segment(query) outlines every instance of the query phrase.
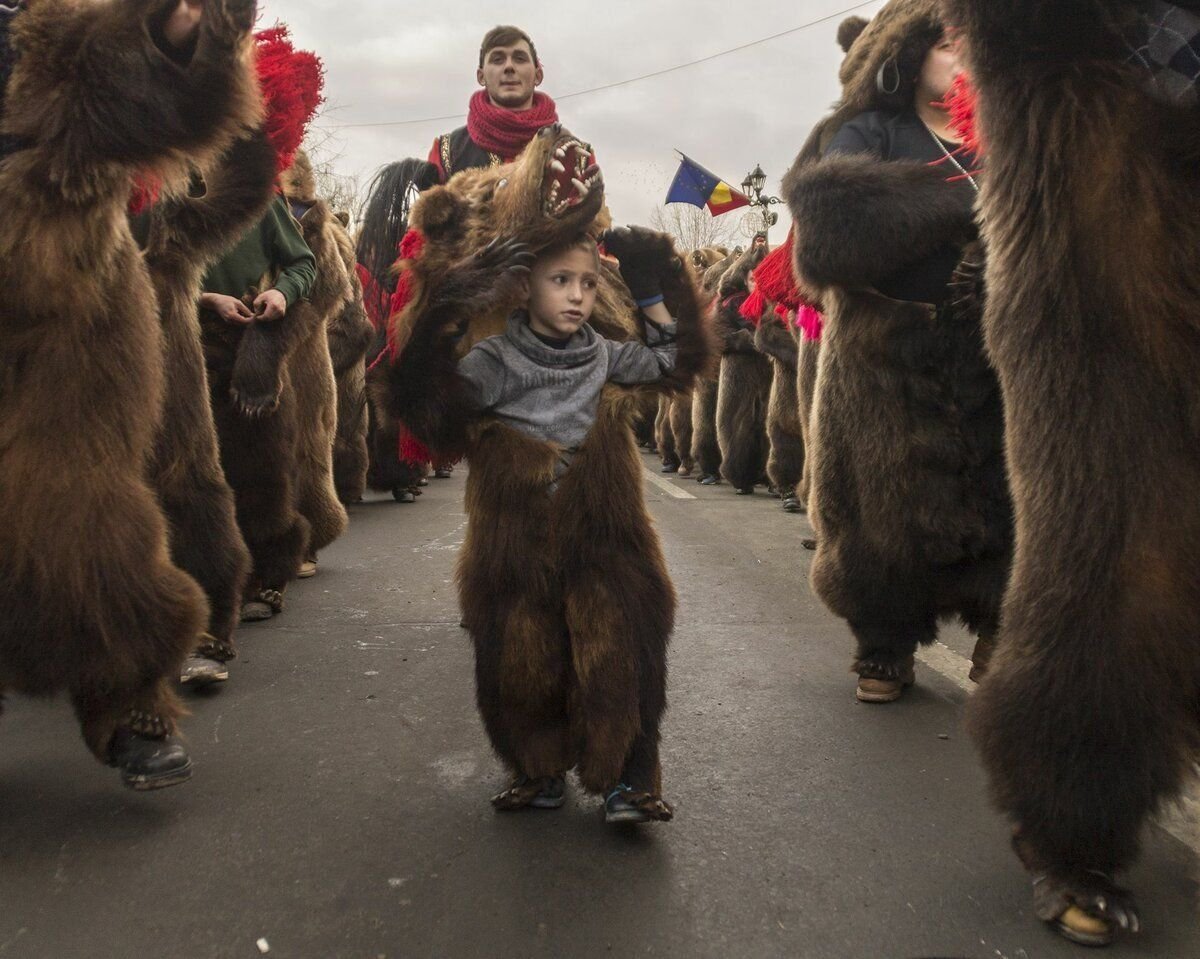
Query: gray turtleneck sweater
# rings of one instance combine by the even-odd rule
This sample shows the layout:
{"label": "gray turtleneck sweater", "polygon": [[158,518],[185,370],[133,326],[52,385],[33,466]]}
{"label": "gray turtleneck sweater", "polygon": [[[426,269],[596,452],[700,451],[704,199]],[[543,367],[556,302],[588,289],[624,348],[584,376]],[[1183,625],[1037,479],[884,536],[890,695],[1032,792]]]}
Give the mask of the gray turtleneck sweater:
{"label": "gray turtleneck sweater", "polygon": [[607,382],[629,385],[654,382],[672,370],[676,362],[675,325],[660,328],[646,323],[647,345],[635,341],[619,343],[602,338],[586,323],[559,349],[540,340],[528,326],[527,316],[522,310],[510,318],[506,332],[479,342],[460,362],[457,370],[471,389],[475,406],[522,432],[570,450],[581,445],[595,421],[601,392]]}

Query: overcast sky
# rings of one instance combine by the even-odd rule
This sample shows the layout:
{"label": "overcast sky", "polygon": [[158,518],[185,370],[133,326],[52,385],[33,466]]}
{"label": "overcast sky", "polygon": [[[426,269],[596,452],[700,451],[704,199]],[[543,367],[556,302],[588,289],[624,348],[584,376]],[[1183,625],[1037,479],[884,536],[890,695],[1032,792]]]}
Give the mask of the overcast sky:
{"label": "overcast sky", "polygon": [[[479,41],[496,23],[518,24],[533,36],[547,74],[542,90],[559,100],[559,116],[572,132],[595,145],[605,175],[609,205],[617,222],[644,223],[664,198],[678,164],[672,150],[680,149],[736,186],[758,162],[769,176],[767,191],[774,193],[807,133],[839,94],[836,73],[842,56],[835,39],[840,16],[798,32],[674,73],[597,93],[567,98],[568,94],[705,57],[852,8],[855,0],[748,0],[711,7],[683,0],[613,0],[600,4],[548,3],[543,0],[434,0],[420,4],[394,0],[264,0],[263,26],[278,19],[290,25],[298,45],[318,52],[326,63],[328,103],[316,126],[336,129],[339,172],[360,174],[364,181],[382,164],[408,156],[425,156],[435,136],[463,124],[464,119],[367,127],[347,126],[463,114],[474,90]],[[883,3],[861,4],[856,12],[870,17]],[[783,240],[783,227],[772,232],[772,242]]]}

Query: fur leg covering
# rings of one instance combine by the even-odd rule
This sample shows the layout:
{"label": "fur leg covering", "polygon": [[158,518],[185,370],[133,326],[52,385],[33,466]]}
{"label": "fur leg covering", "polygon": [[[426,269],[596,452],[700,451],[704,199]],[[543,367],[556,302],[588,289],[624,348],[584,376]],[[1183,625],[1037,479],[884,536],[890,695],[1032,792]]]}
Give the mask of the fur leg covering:
{"label": "fur leg covering", "polygon": [[[578,769],[583,786],[599,794],[616,787],[626,772],[636,773],[639,780],[625,785],[657,793],[661,780],[657,757],[660,724],[666,701],[667,644],[674,625],[676,598],[650,518],[645,509],[638,459],[627,425],[630,397],[620,397],[610,387],[590,436],[561,483],[554,505],[558,547],[576,687],[573,717],[577,740],[583,744]],[[624,504],[617,522],[598,523],[598,517],[614,518],[610,503]]]}
{"label": "fur leg covering", "polygon": [[[988,167],[980,201],[987,255],[986,345],[1004,387],[1008,458],[1019,534],[996,657],[967,714],[999,807],[1018,825],[1025,865],[1081,890],[1086,869],[1112,873],[1133,863],[1145,820],[1182,791],[1200,751],[1200,581],[1195,574],[1200,558],[1200,303],[1194,289],[1200,262],[1200,223],[1195,198],[1200,112],[1193,101],[1167,102],[1147,71],[1124,57],[1131,40],[1117,31],[1135,5],[1078,0],[1049,9],[1035,3],[953,0],[949,14],[965,33]],[[1078,166],[1079,156],[1103,157],[1103,163]]]}
{"label": "fur leg covering", "polygon": [[692,473],[696,467],[692,451],[693,441],[693,408],[692,391],[671,397],[669,416],[671,430],[674,437],[679,458],[681,472]]}
{"label": "fur leg covering", "polygon": [[658,451],[664,467],[680,467],[680,458],[676,444],[676,440],[670,419],[670,406],[671,398],[665,395],[658,398],[658,410],[655,423],[655,434]]}
{"label": "fur leg covering", "polygon": [[[322,321],[295,349],[289,363],[289,376],[295,399],[298,443],[296,451],[296,485],[297,507],[310,526],[309,553],[314,555],[338,538],[348,525],[348,515],[338,497],[333,478],[333,454],[337,425],[337,386],[329,352],[326,326]],[[301,303],[292,309],[310,309],[309,305]]]}
{"label": "fur leg covering", "polygon": [[769,442],[769,455],[767,463],[767,475],[772,485],[783,495],[797,491],[803,477],[805,465],[805,449],[796,388],[797,372],[777,361],[772,361],[773,371],[767,411],[767,431]]}
{"label": "fur leg covering", "polygon": [[692,456],[699,473],[703,476],[721,476],[721,452],[717,434],[716,416],[719,385],[717,377],[712,378],[699,380],[693,395],[692,418],[693,429]]}
{"label": "fur leg covering", "polygon": [[812,458],[810,454],[813,447],[813,419],[820,350],[820,340],[802,340],[799,347],[798,364],[796,373],[798,409],[805,453],[805,459],[800,486],[798,491],[801,502],[807,506],[810,501],[811,491]]}
{"label": "fur leg covering", "polygon": [[757,352],[728,353],[722,358],[716,415],[717,435],[721,456],[721,473],[736,489],[752,489],[764,479],[768,452],[766,429],[766,415],[771,379],[770,361]]}
{"label": "fur leg covering", "polygon": [[78,703],[86,742],[104,761],[113,732],[136,711],[155,715],[155,728],[170,732],[181,709],[163,680],[173,680],[209,617],[204,593],[171,559],[166,519],[148,477],[165,391],[163,340],[154,285],[125,218],[131,174],[145,169],[173,180],[191,159],[205,165],[235,139],[243,105],[253,114],[255,89],[245,70],[254,3],[216,0],[205,5],[196,45],[185,54],[156,47],[153,22],[164,5],[141,2],[92,4],[42,0],[21,14],[14,28],[22,54],[9,82],[5,130],[27,144],[0,164],[0,199],[5,210],[4,247],[0,262],[0,618],[0,688],[43,696],[67,689]]}
{"label": "fur leg covering", "polygon": [[[550,486],[557,457],[554,450],[503,426],[485,427],[473,447],[467,479],[466,507],[470,520],[457,571],[462,616],[475,648],[477,703],[489,738],[496,753],[514,773],[537,777],[561,774],[575,765],[576,757],[568,713],[572,672],[558,571],[554,563]],[[514,510],[513,503],[525,503],[524,509]]]}

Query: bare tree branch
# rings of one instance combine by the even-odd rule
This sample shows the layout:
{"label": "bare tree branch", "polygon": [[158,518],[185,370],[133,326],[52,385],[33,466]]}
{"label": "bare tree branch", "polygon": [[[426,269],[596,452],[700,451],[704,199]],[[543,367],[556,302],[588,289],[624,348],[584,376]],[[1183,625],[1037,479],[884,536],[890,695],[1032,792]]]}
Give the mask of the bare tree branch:
{"label": "bare tree branch", "polygon": [[673,203],[656,208],[650,215],[651,226],[660,231],[672,234],[686,251],[710,247],[732,246],[736,239],[739,220],[732,216],[713,217],[707,209],[681,203]]}

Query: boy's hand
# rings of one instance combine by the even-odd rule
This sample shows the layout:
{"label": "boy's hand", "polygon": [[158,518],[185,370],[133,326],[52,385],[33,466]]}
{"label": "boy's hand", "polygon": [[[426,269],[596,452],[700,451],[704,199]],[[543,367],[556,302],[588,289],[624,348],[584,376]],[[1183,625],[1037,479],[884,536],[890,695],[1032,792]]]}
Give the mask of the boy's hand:
{"label": "boy's hand", "polygon": [[642,228],[623,228],[606,231],[601,240],[606,251],[618,259],[621,276],[638,306],[644,307],[662,302],[663,296],[658,264],[650,254],[652,247],[661,246],[662,235]]}
{"label": "boy's hand", "polygon": [[282,293],[274,289],[269,289],[258,295],[253,304],[254,312],[257,318],[267,321],[272,321],[280,319],[287,313],[287,300]]}

